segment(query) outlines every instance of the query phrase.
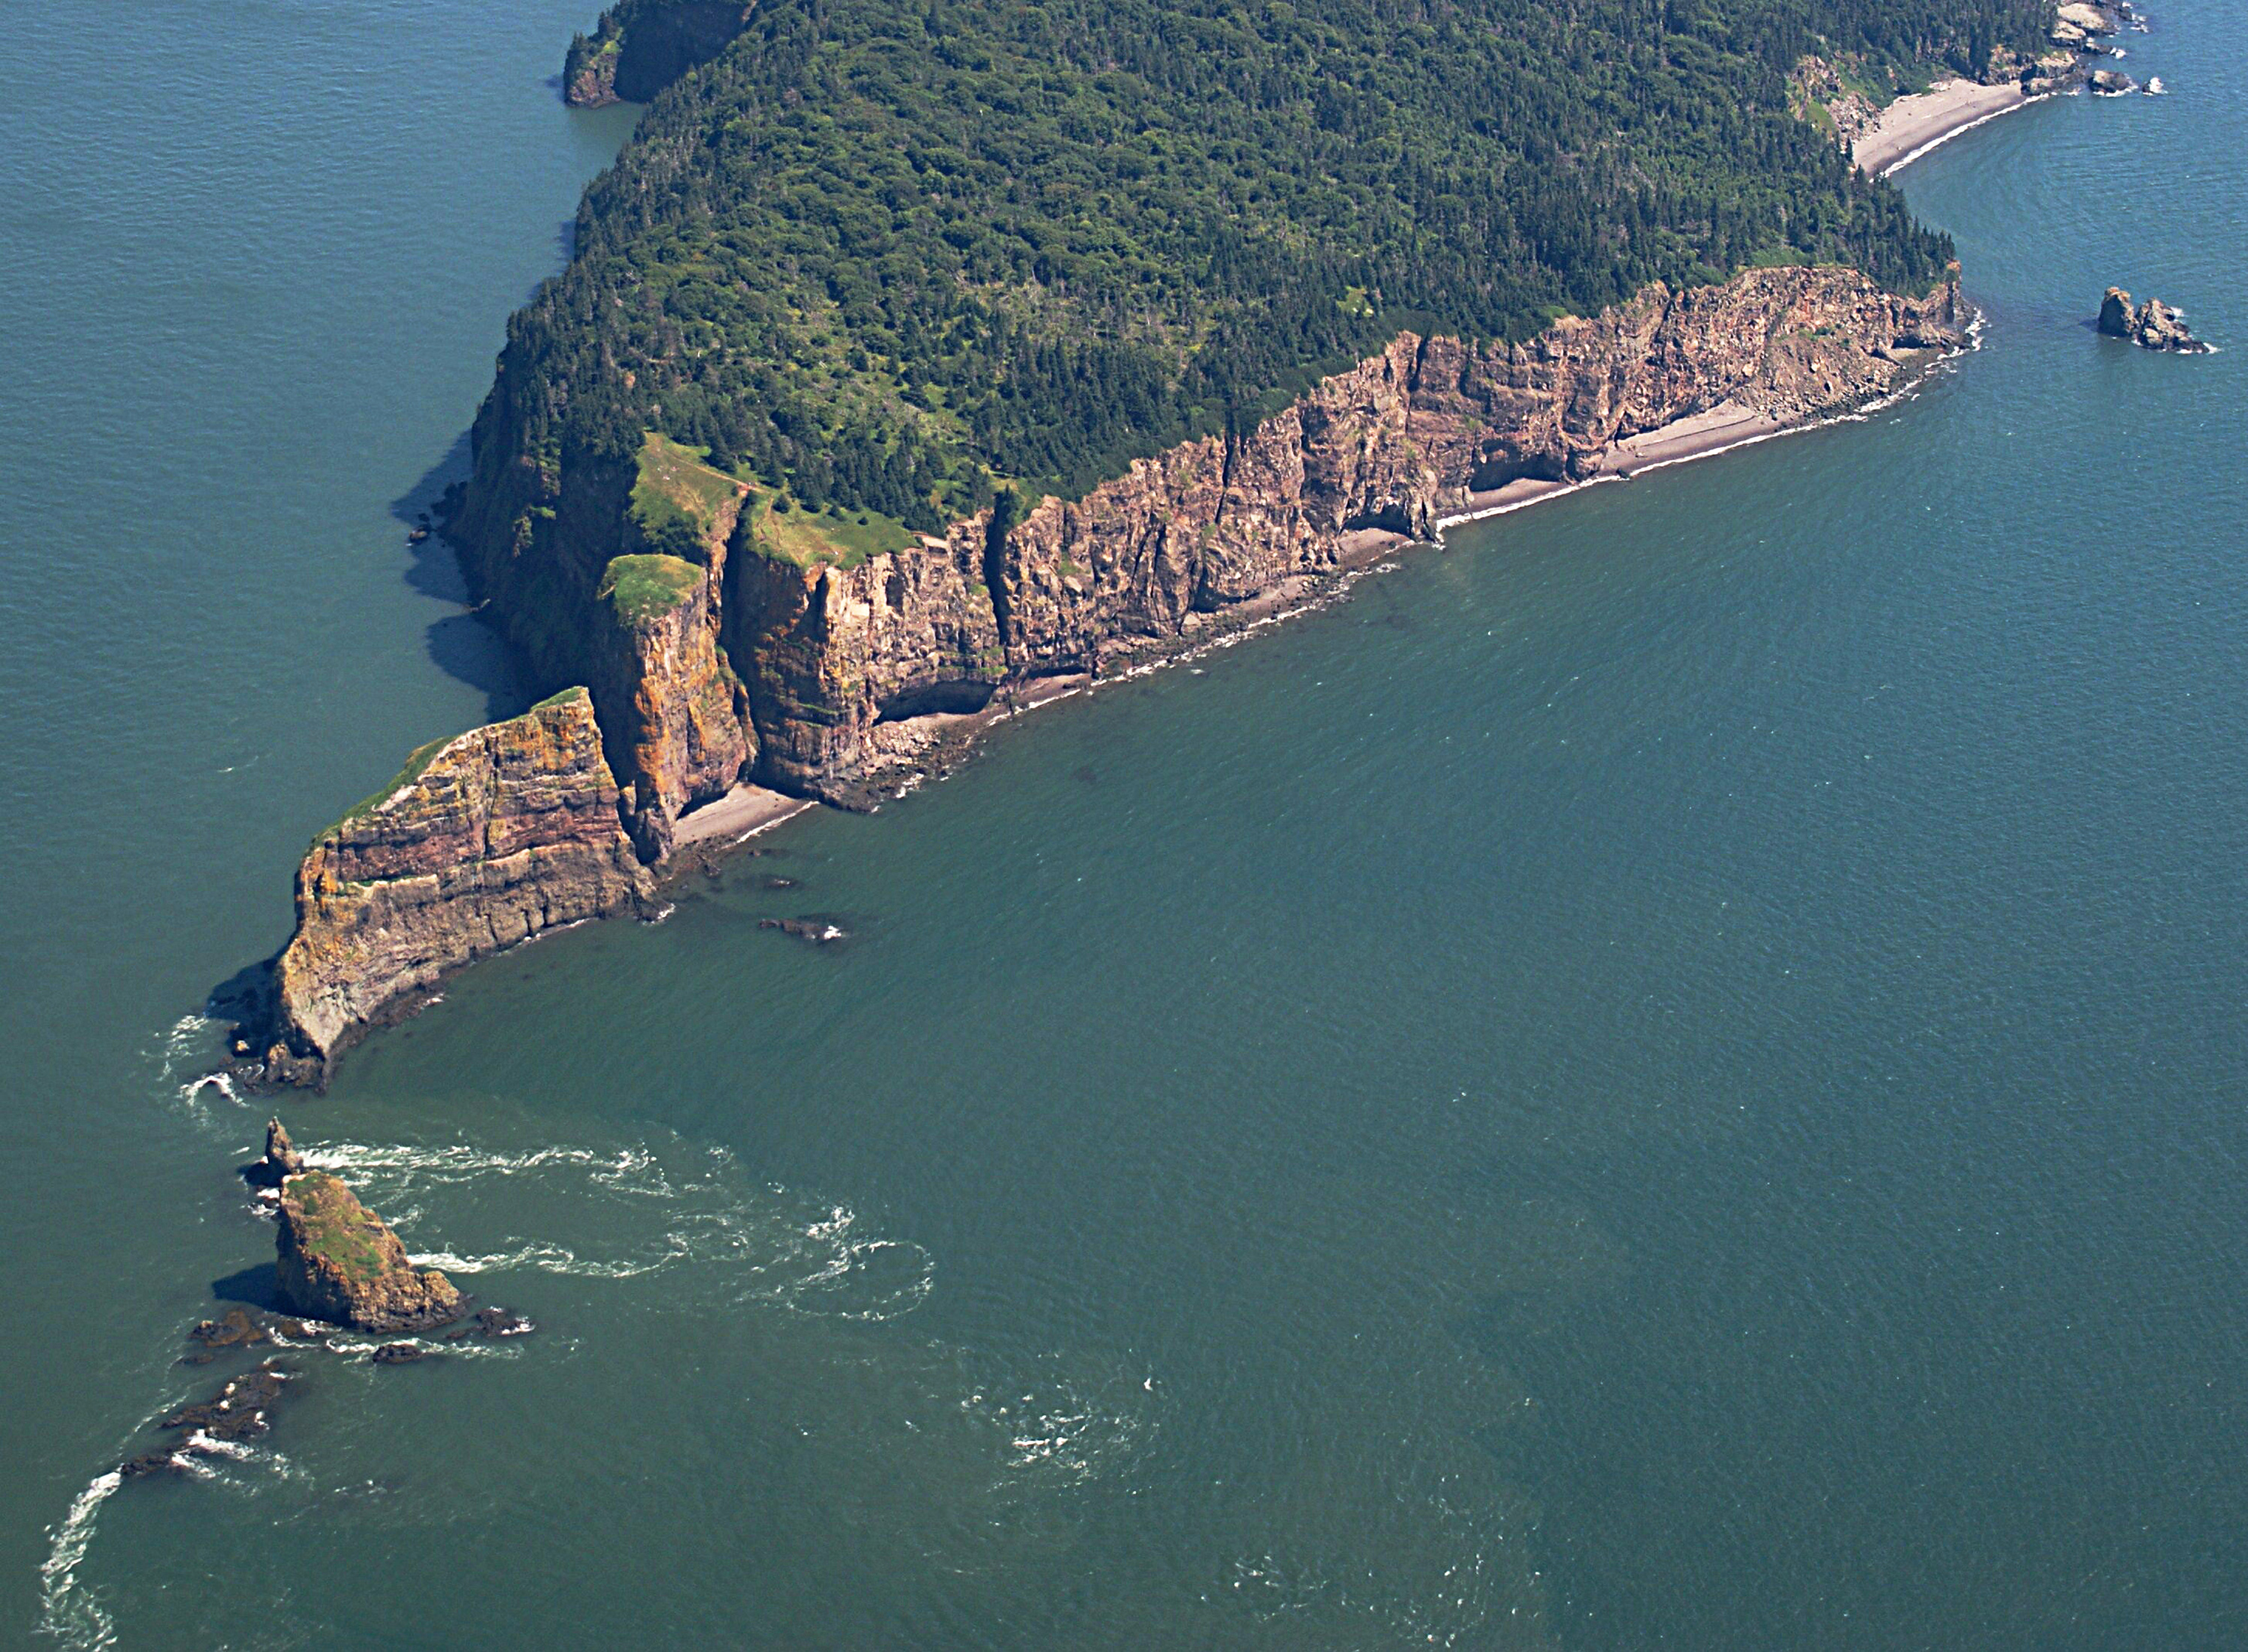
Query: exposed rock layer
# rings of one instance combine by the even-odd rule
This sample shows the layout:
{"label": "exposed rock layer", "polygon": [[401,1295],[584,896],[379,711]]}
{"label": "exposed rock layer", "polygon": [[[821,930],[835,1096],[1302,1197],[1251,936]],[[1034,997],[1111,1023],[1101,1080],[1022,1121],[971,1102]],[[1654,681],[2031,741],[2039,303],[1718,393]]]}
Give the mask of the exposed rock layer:
{"label": "exposed rock layer", "polygon": [[573,689],[516,718],[471,730],[419,752],[388,788],[318,838],[298,873],[296,933],[275,964],[275,1035],[265,1066],[273,1079],[317,1083],[337,1052],[379,1017],[456,968],[554,926],[630,908],[652,895],[652,883],[620,823],[618,789],[605,759],[589,695]]}
{"label": "exposed rock layer", "polygon": [[[643,822],[716,794],[737,751],[752,780],[798,793],[842,798],[912,745],[899,724],[929,711],[973,711],[1010,682],[1098,668],[1121,654],[1176,641],[1203,616],[1334,568],[1352,531],[1375,527],[1423,538],[1473,493],[1520,476],[1580,477],[1609,444],[1728,402],[1785,422],[1858,402],[1895,384],[1918,352],[1953,342],[1959,320],[1954,287],[1916,301],[1884,292],[1855,271],[1829,267],[1751,270],[1723,284],[1676,294],[1658,285],[1593,319],[1566,319],[1525,344],[1477,346],[1408,333],[1247,432],[1194,441],[1147,460],[1076,502],[1046,498],[1018,520],[985,511],[915,547],[855,565],[804,566],[761,552],[754,532],[711,548],[707,582],[664,638],[641,645],[626,689],[591,596],[609,559],[633,549],[622,476],[560,474],[521,453],[491,408],[478,428],[477,477],[452,526],[469,575],[495,619],[553,679],[591,682],[618,773]],[[738,677],[746,717],[738,743],[726,737],[714,668],[722,660]],[[651,820],[634,834],[652,852],[667,834]]]}
{"label": "exposed rock layer", "polygon": [[463,1312],[460,1294],[440,1271],[415,1269],[399,1239],[339,1178],[312,1169],[291,1176],[282,1185],[278,1202],[277,1280],[281,1298],[291,1311],[309,1318],[368,1331],[389,1332],[422,1329],[450,1322]]}
{"label": "exposed rock layer", "polygon": [[476,478],[449,525],[473,586],[537,672],[593,692],[454,740],[419,774],[320,840],[299,875],[299,931],[278,966],[283,1037],[267,1066],[273,1078],[317,1077],[339,1045],[385,1005],[428,985],[442,971],[552,925],[627,905],[649,891],[619,828],[620,807],[644,860],[662,858],[677,814],[743,779],[841,802],[919,749],[929,713],[968,713],[1036,678],[1100,673],[1122,657],[1176,646],[1216,615],[1338,569],[1365,530],[1428,538],[1443,518],[1517,478],[1580,479],[1615,442],[1725,405],[1779,422],[1802,422],[1881,394],[1960,332],[1956,285],[1908,300],[1843,267],[1750,270],[1724,284],[1676,293],[1658,285],[1592,319],[1566,319],[1520,345],[1406,334],[1249,430],[1174,447],[1073,502],[1048,497],[1018,516],[1011,499],[909,549],[844,565],[805,566],[776,555],[729,511],[703,548],[691,592],[665,614],[628,620],[602,597],[604,569],[640,552],[628,507],[630,476],[587,465],[564,475],[509,429],[505,382],[478,421]]}

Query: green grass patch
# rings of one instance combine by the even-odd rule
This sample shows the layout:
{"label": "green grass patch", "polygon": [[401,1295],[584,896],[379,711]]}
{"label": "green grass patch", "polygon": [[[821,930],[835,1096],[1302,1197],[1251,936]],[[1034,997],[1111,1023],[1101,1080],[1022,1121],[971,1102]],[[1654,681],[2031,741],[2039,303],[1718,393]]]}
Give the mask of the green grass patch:
{"label": "green grass patch", "polygon": [[665,554],[621,555],[609,561],[597,594],[610,603],[620,623],[634,627],[651,622],[677,609],[698,587],[702,572],[696,564]]}
{"label": "green grass patch", "polygon": [[524,715],[570,703],[587,696],[588,691],[584,686],[573,686],[562,689],[531,706]]}
{"label": "green grass patch", "polygon": [[337,1177],[314,1169],[288,1178],[283,1191],[304,1215],[299,1235],[307,1253],[325,1262],[354,1283],[368,1283],[379,1278],[386,1272],[380,1223]]}
{"label": "green grass patch", "polygon": [[896,518],[876,512],[828,510],[812,513],[798,505],[785,512],[774,509],[771,496],[759,495],[751,505],[754,544],[761,553],[805,567],[833,566],[846,570],[862,565],[870,556],[903,551],[918,543],[918,537]]}
{"label": "green grass patch", "polygon": [[741,490],[738,479],[706,463],[707,449],[690,447],[653,432],[646,434],[637,463],[637,475],[631,496],[631,513],[648,544],[661,552],[674,555],[699,554],[709,542],[722,512]]}
{"label": "green grass patch", "polygon": [[442,737],[415,750],[394,777],[382,787],[356,803],[312,839],[314,846],[352,821],[371,813],[400,789],[408,786],[419,778],[436,756],[457,737]]}

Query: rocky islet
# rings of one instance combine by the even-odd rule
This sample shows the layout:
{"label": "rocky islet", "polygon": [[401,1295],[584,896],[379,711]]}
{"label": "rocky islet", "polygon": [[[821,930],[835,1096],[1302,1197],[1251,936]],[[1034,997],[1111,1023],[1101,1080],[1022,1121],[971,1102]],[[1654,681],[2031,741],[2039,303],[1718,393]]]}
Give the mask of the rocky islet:
{"label": "rocky islet", "polygon": [[2214,346],[2193,337],[2181,312],[2153,297],[2135,305],[2129,291],[2112,285],[2105,292],[2096,326],[2101,333],[2128,340],[2149,350],[2189,354],[2209,353]]}

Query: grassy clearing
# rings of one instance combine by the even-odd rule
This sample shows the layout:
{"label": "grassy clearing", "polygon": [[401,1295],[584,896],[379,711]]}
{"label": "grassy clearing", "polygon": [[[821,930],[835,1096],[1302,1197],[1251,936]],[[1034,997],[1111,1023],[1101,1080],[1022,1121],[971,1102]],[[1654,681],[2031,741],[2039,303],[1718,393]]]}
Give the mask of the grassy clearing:
{"label": "grassy clearing", "polygon": [[688,446],[652,432],[646,435],[637,463],[637,476],[631,497],[631,512],[648,543],[667,554],[682,555],[707,546],[723,510],[740,492],[740,480],[706,463],[707,449]]}
{"label": "grassy clearing", "polygon": [[636,627],[667,615],[679,607],[697,589],[702,572],[696,564],[665,554],[618,556],[608,563],[597,594],[610,603],[620,623]]}
{"label": "grassy clearing", "polygon": [[771,496],[760,495],[752,505],[753,544],[762,553],[802,566],[856,567],[874,555],[902,551],[918,543],[918,537],[894,518],[871,511],[852,511],[833,509],[812,513],[798,505],[785,512],[775,509]]}

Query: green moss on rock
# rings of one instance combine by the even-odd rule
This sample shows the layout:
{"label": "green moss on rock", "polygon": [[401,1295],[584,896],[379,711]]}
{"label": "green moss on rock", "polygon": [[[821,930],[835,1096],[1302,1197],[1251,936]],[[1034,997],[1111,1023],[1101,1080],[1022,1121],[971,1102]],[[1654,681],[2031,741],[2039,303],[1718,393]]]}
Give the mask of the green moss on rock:
{"label": "green moss on rock", "polygon": [[608,564],[597,595],[609,603],[619,622],[631,628],[647,625],[674,612],[695,593],[701,580],[701,570],[694,564],[676,557],[657,554],[617,556]]}

